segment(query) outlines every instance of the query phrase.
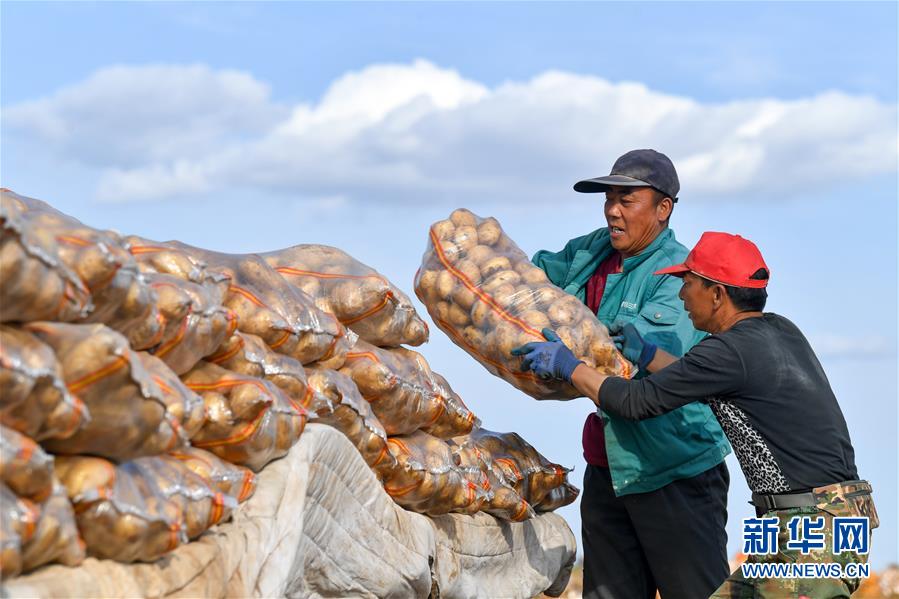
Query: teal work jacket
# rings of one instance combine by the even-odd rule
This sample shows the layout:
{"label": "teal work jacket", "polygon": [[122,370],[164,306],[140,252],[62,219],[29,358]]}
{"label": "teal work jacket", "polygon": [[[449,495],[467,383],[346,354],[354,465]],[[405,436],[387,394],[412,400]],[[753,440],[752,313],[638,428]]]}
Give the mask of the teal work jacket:
{"label": "teal work jacket", "polygon": [[[707,405],[696,401],[664,415],[641,421],[628,421],[599,411],[604,423],[606,449],[614,491],[618,496],[656,490],[673,481],[697,475],[720,463],[730,451],[730,447],[716,419]],[[642,336],[673,355],[680,357],[706,335],[695,330],[678,296],[682,280],[668,275],[653,275],[656,270],[683,262],[689,252],[676,239],[672,230],[667,228],[639,255],[624,259],[621,273],[608,275],[597,318],[607,326],[618,320],[633,323]],[[541,250],[533,257],[533,263],[544,270],[554,284],[586,303],[586,286],[599,264],[613,253],[608,228],[602,228],[584,236],[570,240],[562,251],[555,253]]]}

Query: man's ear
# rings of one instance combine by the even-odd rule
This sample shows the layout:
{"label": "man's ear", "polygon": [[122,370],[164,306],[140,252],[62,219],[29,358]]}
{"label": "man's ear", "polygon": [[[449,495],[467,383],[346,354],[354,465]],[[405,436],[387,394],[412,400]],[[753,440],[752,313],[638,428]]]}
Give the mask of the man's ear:
{"label": "man's ear", "polygon": [[722,307],[724,305],[727,294],[724,286],[720,284],[715,284],[713,288],[713,299],[715,309]]}
{"label": "man's ear", "polygon": [[666,196],[660,201],[658,203],[656,207],[657,211],[657,217],[659,221],[666,221],[669,219],[673,209],[673,202],[670,197]]}

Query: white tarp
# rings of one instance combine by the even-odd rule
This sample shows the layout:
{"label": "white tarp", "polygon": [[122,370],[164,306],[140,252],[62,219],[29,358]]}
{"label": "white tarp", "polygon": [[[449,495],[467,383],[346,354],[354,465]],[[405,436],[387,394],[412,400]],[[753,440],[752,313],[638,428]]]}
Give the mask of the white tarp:
{"label": "white tarp", "polygon": [[559,594],[567,583],[576,548],[574,536],[562,518],[550,513],[522,523],[505,523],[483,513],[475,516],[452,515],[430,518],[403,510],[390,499],[355,449],[342,434],[327,426],[310,424],[288,456],[267,466],[259,475],[257,493],[236,511],[231,522],[217,526],[195,542],[182,546],[154,564],[126,564],[88,559],[79,567],[50,566],[5,582],[1,595],[16,597],[399,597],[532,597],[547,589]]}

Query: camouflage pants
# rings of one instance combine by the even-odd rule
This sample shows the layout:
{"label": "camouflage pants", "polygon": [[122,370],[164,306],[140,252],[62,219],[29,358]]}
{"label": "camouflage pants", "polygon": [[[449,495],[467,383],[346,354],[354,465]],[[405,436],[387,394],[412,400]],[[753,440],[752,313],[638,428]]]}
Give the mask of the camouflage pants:
{"label": "camouflage pants", "polygon": [[[749,555],[746,564],[838,564],[842,568],[851,563],[860,564],[867,563],[867,555],[859,555],[853,552],[834,554],[832,550],[834,522],[834,517],[856,517],[865,516],[869,518],[869,533],[880,524],[870,493],[872,488],[866,481],[853,481],[816,488],[814,492],[818,503],[814,506],[768,511],[763,517],[778,517],[778,553],[769,555]],[[710,598],[713,599],[818,599],[849,598],[862,581],[858,578],[748,578],[743,575],[742,568],[737,568]],[[790,539],[788,524],[792,517],[824,518],[825,550],[813,550],[805,555],[798,549],[787,549],[787,543]]]}

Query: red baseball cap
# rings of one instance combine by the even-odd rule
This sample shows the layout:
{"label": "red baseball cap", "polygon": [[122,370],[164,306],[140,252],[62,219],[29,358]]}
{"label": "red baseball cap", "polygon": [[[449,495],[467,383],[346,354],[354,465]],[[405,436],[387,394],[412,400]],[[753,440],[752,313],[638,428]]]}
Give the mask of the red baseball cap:
{"label": "red baseball cap", "polygon": [[765,288],[769,279],[755,279],[749,278],[760,269],[770,272],[757,246],[752,242],[739,236],[721,232],[704,232],[696,246],[689,253],[684,263],[659,270],[654,273],[658,275],[669,274],[681,277],[687,272],[692,272],[702,277],[728,286],[752,288]]}

